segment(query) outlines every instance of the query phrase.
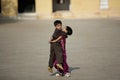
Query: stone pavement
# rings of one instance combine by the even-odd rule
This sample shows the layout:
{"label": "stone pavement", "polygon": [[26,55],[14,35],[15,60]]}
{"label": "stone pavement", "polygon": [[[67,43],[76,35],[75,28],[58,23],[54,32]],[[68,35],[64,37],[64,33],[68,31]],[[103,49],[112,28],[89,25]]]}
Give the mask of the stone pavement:
{"label": "stone pavement", "polygon": [[[69,78],[64,77],[56,78],[54,74],[50,74],[47,70],[49,54],[49,44],[48,42],[50,37],[53,32],[54,28],[53,23],[54,20],[32,20],[24,21],[0,20],[0,80],[120,80],[120,20],[112,19],[86,19],[80,20],[75,19],[77,20],[62,20],[63,22],[63,26],[68,25],[72,27],[74,32],[73,35],[68,37],[67,42],[67,47],[68,65],[69,63],[71,73],[71,77]],[[54,72],[56,72],[55,70],[54,68]]]}

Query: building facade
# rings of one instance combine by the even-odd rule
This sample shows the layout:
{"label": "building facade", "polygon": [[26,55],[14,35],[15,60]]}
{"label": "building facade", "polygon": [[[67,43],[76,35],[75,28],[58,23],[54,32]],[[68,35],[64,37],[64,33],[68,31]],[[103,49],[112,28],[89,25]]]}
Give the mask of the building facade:
{"label": "building facade", "polygon": [[63,18],[70,18],[74,19],[79,18],[103,18],[116,17],[120,17],[120,0],[0,0],[0,13],[2,16],[13,17],[19,17],[21,15],[25,15],[23,14],[29,15],[33,15],[37,18],[40,19],[46,19]]}

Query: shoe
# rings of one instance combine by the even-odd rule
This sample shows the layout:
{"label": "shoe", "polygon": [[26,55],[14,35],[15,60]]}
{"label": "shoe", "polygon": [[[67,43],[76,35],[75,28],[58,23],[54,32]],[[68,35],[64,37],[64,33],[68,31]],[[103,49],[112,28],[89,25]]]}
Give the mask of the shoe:
{"label": "shoe", "polygon": [[64,75],[64,73],[56,73],[56,77],[63,77]]}
{"label": "shoe", "polygon": [[65,75],[66,77],[70,77],[70,73],[66,73]]}
{"label": "shoe", "polygon": [[53,73],[53,72],[52,68],[48,67],[48,71],[51,73]]}
{"label": "shoe", "polygon": [[64,70],[61,64],[56,64],[56,66],[62,70]]}
{"label": "shoe", "polygon": [[56,77],[60,77],[61,75],[57,73],[56,76]]}

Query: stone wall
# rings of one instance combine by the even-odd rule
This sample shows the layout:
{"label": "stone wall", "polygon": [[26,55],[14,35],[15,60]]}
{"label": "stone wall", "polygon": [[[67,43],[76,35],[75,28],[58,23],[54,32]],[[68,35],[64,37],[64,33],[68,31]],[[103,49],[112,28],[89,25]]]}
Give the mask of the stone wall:
{"label": "stone wall", "polygon": [[10,17],[17,16],[18,10],[17,12],[18,9],[17,4],[17,0],[1,0],[1,12],[3,16],[9,16]]}

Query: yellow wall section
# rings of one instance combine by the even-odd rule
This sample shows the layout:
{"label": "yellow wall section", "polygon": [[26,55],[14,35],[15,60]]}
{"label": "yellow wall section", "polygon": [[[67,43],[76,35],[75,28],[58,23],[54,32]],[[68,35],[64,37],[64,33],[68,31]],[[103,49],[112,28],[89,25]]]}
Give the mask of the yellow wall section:
{"label": "yellow wall section", "polygon": [[118,17],[119,16],[120,18],[120,0],[109,0],[109,17]]}
{"label": "yellow wall section", "polygon": [[36,0],[36,13],[38,14],[38,18],[39,16],[40,18],[44,16],[49,17],[50,17],[50,16],[52,12],[52,0]]}
{"label": "yellow wall section", "polygon": [[110,9],[119,9],[120,11],[120,0],[109,0],[109,3]]}
{"label": "yellow wall section", "polygon": [[83,13],[86,12],[84,13],[89,12],[94,12],[99,10],[99,0],[71,0],[71,11],[75,13]]}

